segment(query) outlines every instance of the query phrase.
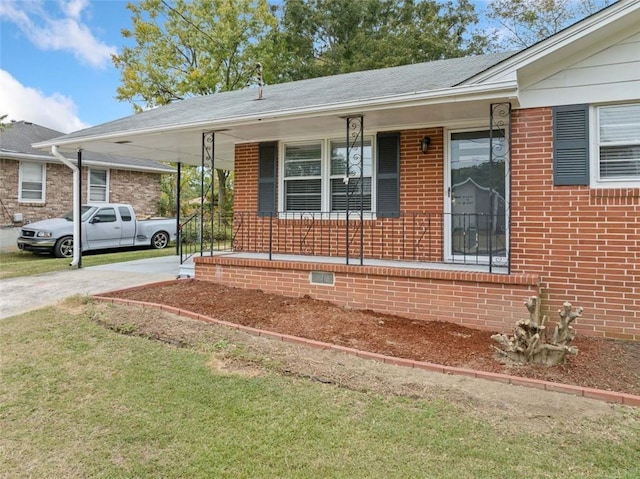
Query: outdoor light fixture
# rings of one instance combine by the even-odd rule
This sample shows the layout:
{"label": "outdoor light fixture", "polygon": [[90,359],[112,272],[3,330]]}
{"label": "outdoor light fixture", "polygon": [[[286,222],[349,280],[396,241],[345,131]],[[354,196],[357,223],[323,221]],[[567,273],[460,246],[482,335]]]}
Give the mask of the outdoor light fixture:
{"label": "outdoor light fixture", "polygon": [[428,152],[429,146],[431,142],[431,138],[429,137],[425,137],[421,140],[420,144],[422,153],[425,154]]}

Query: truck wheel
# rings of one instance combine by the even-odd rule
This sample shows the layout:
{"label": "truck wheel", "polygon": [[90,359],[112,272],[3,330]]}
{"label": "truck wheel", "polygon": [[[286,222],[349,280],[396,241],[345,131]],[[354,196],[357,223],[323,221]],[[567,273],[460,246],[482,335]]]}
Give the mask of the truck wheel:
{"label": "truck wheel", "polygon": [[151,240],[151,246],[155,249],[161,249],[166,248],[169,243],[169,234],[163,231],[161,231],[154,234]]}
{"label": "truck wheel", "polygon": [[66,236],[59,239],[56,243],[54,247],[54,255],[59,258],[71,258],[73,255],[73,236]]}

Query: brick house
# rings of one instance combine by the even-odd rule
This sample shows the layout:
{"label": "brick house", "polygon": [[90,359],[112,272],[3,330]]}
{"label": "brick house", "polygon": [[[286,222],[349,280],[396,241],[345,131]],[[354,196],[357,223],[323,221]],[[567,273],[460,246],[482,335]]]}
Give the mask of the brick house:
{"label": "brick house", "polygon": [[234,208],[232,241],[228,253],[195,257],[195,278],[294,296],[308,295],[354,308],[366,308],[425,320],[444,320],[494,331],[510,331],[515,321],[527,315],[522,303],[528,296],[539,296],[543,311],[553,319],[564,300],[586,308],[575,329],[581,334],[639,340],[640,336],[640,1],[622,0],[524,51],[455,59],[308,80],[193,98],[40,144],[132,155],[152,153],[162,159],[234,169]]}
{"label": "brick house", "polygon": [[[61,132],[23,121],[8,123],[8,128],[0,133],[0,181],[1,223],[6,225],[14,223],[31,222],[49,218],[62,216],[72,209],[73,174],[71,170],[50,154],[33,148],[30,144],[62,136]],[[83,157],[82,179],[84,186],[82,202],[130,202],[141,216],[158,214],[158,202],[161,194],[160,185],[160,175],[175,173],[175,169],[154,161],[88,152]],[[76,153],[65,155],[75,163]]]}

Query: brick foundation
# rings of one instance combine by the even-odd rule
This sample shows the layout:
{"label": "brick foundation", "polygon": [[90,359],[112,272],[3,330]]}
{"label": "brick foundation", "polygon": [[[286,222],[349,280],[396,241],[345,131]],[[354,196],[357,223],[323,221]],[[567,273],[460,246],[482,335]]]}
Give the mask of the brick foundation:
{"label": "brick foundation", "polygon": [[[530,296],[538,296],[538,275],[506,275],[483,273],[405,268],[259,260],[234,257],[195,257],[196,278],[235,287],[262,290],[266,292],[293,297],[308,295],[313,298],[356,309],[368,309],[387,314],[393,314],[419,320],[447,321],[466,326],[490,331],[511,332],[517,320],[527,316],[523,301]],[[335,281],[333,285],[310,284],[310,274],[313,270],[334,273]]]}

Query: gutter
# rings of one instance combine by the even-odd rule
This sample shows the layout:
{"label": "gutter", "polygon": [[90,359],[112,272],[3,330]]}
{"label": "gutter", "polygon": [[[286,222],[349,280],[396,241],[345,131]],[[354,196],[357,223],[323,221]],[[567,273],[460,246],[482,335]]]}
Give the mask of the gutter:
{"label": "gutter", "polygon": [[[280,120],[295,120],[313,117],[320,115],[342,115],[356,112],[364,114],[370,111],[389,109],[399,106],[403,107],[432,105],[450,102],[462,102],[507,96],[517,100],[518,85],[516,80],[506,80],[488,85],[466,85],[450,88],[394,94],[373,98],[354,99],[340,102],[310,105],[279,110],[271,110],[240,115],[231,115],[223,118],[209,119],[177,124],[165,124],[138,129],[80,136],[80,135],[64,138],[75,133],[54,139],[57,145],[75,148],[85,147],[89,143],[99,141],[112,141],[125,137],[135,137],[139,135],[154,134],[176,131],[200,130],[204,128],[214,129],[218,127],[230,128]],[[53,145],[50,140],[32,144],[32,148],[46,148]]]}
{"label": "gutter", "polygon": [[80,227],[81,219],[78,213],[80,210],[80,193],[78,187],[80,176],[79,168],[61,154],[59,153],[57,145],[51,145],[51,151],[52,155],[59,160],[73,171],[73,216],[74,220],[73,237],[73,242],[74,248],[73,259],[69,266],[78,266],[80,259],[81,244],[80,233]]}

